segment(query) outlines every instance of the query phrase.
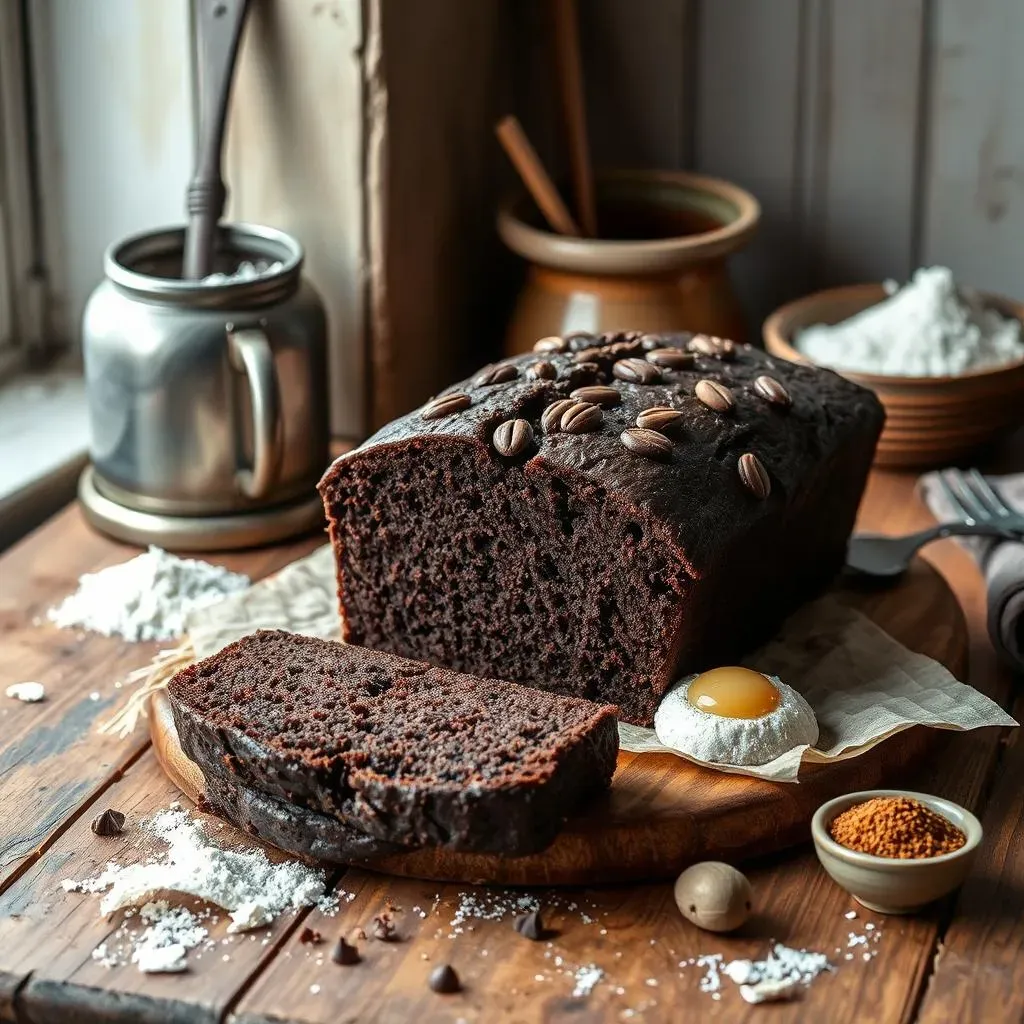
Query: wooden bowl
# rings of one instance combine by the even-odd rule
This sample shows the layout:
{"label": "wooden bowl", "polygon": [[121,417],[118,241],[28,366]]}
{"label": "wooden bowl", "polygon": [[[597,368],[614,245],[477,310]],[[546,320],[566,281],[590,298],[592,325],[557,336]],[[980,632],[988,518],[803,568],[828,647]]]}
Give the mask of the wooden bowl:
{"label": "wooden bowl", "polygon": [[[843,376],[874,391],[885,407],[887,420],[875,456],[876,465],[890,467],[927,467],[953,462],[1020,425],[1024,418],[1021,404],[1024,399],[1024,359],[1005,366],[946,377],[900,377],[842,371]],[[791,302],[772,313],[763,324],[763,335],[768,353],[791,361],[814,363],[793,346],[792,340],[800,330],[815,324],[836,324],[883,300],[887,296],[881,284],[862,284],[821,291]],[[982,291],[984,301],[1004,315],[1024,321],[1024,304]]]}

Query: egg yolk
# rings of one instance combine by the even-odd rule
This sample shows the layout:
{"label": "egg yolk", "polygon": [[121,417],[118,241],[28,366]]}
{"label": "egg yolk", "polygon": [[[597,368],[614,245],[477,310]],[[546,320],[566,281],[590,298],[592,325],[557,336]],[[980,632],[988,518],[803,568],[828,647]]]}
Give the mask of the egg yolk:
{"label": "egg yolk", "polygon": [[729,718],[752,719],[763,717],[778,707],[781,701],[781,694],[775,685],[761,673],[741,667],[720,667],[700,674],[688,686],[686,699],[691,705],[705,712]]}

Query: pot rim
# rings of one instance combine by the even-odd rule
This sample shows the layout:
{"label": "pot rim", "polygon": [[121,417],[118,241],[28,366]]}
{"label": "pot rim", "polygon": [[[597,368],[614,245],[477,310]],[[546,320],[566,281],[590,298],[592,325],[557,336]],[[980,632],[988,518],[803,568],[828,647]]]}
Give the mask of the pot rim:
{"label": "pot rim", "polygon": [[270,301],[292,291],[298,282],[305,256],[301,242],[286,232],[262,225],[242,222],[220,223],[217,228],[217,247],[235,248],[283,263],[280,270],[254,279],[212,284],[187,279],[157,277],[131,268],[125,260],[135,251],[144,250],[136,255],[165,255],[184,250],[186,227],[180,224],[151,228],[125,236],[108,246],[104,254],[104,271],[107,279],[123,290],[152,299],[201,305],[220,305],[227,301]]}
{"label": "pot rim", "polygon": [[571,237],[533,226],[524,220],[519,210],[528,197],[522,186],[507,195],[500,202],[497,217],[497,232],[508,247],[529,261],[551,269],[594,275],[651,275],[676,270],[687,265],[728,255],[742,247],[753,234],[760,220],[760,205],[753,195],[733,183],[717,178],[684,171],[640,170],[622,169],[596,172],[595,180],[598,191],[619,184],[641,185],[654,193],[658,188],[710,197],[733,208],[735,215],[720,227],[701,233],[646,240],[612,240]]}

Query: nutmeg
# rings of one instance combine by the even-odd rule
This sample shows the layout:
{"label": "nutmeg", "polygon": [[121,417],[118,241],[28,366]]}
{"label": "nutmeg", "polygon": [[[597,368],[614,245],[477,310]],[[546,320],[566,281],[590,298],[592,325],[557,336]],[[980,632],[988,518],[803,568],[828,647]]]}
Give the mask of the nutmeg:
{"label": "nutmeg", "polygon": [[752,891],[749,881],[743,873],[723,862],[708,861],[693,865],[681,874],[675,883],[674,896],[680,911],[687,920],[705,930],[717,932],[731,931],[743,925],[749,918],[752,907]]}

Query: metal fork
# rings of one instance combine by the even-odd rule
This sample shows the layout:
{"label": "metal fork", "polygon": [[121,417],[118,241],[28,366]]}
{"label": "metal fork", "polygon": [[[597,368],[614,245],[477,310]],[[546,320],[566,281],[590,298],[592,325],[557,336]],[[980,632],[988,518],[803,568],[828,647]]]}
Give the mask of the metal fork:
{"label": "metal fork", "polygon": [[1011,510],[976,469],[963,473],[955,468],[939,472],[938,478],[942,490],[960,521],[942,524],[902,538],[859,534],[850,539],[846,564],[857,571],[878,577],[896,577],[906,571],[915,553],[927,543],[950,536],[987,536],[1007,540],[1020,540],[1024,531],[1024,516]]}

